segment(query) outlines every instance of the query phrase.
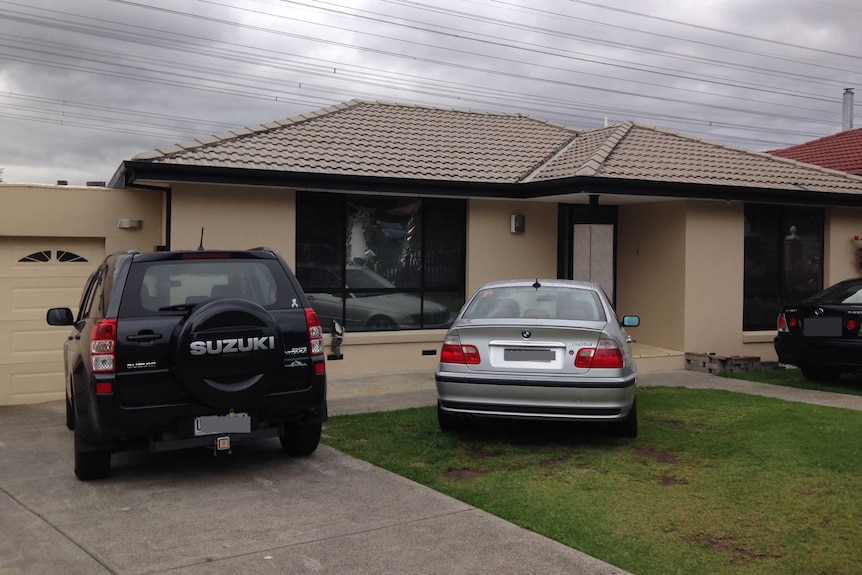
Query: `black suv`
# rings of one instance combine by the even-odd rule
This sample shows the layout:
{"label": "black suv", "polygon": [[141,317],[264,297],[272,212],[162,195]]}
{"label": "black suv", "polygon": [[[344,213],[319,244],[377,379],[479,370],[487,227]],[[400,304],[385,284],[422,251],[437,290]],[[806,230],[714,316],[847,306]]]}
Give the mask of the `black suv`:
{"label": "black suv", "polygon": [[146,253],[130,252],[110,255],[88,279],[76,318],[69,308],[53,308],[46,313],[49,325],[75,327],[64,347],[66,379],[66,423],[74,432],[75,475],[83,481],[108,476],[112,451],[148,447],[152,453],[207,445],[220,452],[246,440],[279,437],[285,453],[302,456],[314,452],[319,444],[322,423],[327,419],[325,362],[321,325],[288,265],[270,249],[258,248],[246,251],[179,251]]}

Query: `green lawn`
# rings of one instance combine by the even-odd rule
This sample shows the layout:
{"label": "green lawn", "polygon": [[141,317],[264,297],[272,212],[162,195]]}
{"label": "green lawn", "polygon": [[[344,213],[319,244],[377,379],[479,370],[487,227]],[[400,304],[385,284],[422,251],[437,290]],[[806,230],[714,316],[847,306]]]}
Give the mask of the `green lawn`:
{"label": "green lawn", "polygon": [[835,383],[827,384],[807,381],[798,369],[791,369],[779,368],[781,369],[732,373],[728,372],[719,372],[718,376],[799,388],[857,395],[862,395],[862,378],[856,375],[844,374]]}
{"label": "green lawn", "polygon": [[324,443],[392,471],[637,574],[862,574],[862,413],[718,391],[652,387],[639,389],[640,436],[636,441],[608,437],[591,427],[526,423],[484,424],[461,436],[440,433],[434,408],[333,417],[325,426]]}

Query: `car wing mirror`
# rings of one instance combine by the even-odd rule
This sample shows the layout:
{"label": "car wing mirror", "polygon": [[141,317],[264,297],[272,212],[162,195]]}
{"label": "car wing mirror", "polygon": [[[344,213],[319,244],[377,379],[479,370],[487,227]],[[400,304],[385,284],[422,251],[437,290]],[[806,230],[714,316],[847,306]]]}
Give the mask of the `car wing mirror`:
{"label": "car wing mirror", "polygon": [[626,327],[638,327],[640,324],[640,320],[639,316],[633,316],[627,315],[622,318],[621,326]]}
{"label": "car wing mirror", "polygon": [[66,326],[73,325],[75,322],[71,309],[67,308],[52,308],[47,311],[46,320],[49,325],[56,326]]}

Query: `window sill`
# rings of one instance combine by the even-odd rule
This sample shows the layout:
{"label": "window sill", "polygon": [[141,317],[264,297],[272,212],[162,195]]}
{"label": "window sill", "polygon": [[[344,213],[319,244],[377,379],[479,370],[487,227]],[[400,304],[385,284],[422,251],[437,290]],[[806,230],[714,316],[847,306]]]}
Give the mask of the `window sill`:
{"label": "window sill", "polygon": [[756,343],[772,343],[776,335],[776,330],[769,330],[767,331],[759,331],[743,332],[743,344]]}
{"label": "window sill", "polygon": [[[447,330],[443,329],[437,330],[406,330],[379,332],[347,332],[344,337],[343,346],[364,345],[419,343],[427,343],[429,342],[437,344],[442,343]],[[327,333],[324,339],[327,349],[331,342],[331,336]]]}

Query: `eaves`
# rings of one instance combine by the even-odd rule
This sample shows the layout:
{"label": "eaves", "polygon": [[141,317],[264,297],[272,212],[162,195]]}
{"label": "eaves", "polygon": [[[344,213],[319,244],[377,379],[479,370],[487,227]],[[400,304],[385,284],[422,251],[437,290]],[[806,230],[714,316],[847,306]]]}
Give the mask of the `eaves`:
{"label": "eaves", "polygon": [[575,194],[640,196],[646,198],[666,198],[720,200],[754,203],[833,207],[862,207],[862,193],[811,190],[801,187],[770,188],[751,186],[734,186],[698,183],[633,179],[581,175],[564,178],[525,182],[499,183],[323,174],[239,168],[207,167],[157,163],[131,160],[123,163],[110,183],[113,188],[141,188],[169,190],[173,183],[185,183],[261,187],[280,187],[293,189],[442,197],[516,199],[547,199]]}

